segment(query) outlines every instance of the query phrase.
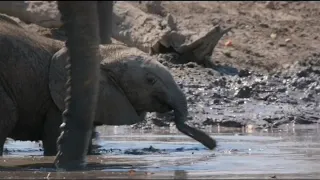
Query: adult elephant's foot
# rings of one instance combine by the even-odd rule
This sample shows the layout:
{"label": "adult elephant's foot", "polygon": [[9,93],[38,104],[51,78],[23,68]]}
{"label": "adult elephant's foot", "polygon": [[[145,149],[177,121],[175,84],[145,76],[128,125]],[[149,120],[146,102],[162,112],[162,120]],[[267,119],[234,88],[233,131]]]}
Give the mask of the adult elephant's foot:
{"label": "adult elephant's foot", "polygon": [[[90,139],[86,140],[88,137],[91,138],[92,131],[93,130],[89,129],[90,130],[85,132],[78,129],[68,127],[67,128],[65,123],[63,123],[60,127],[64,130],[63,131],[58,139],[58,144],[59,150],[57,155],[56,156],[55,162],[54,162],[58,170],[66,170],[70,171],[77,170],[81,170],[85,168],[87,164],[86,160],[85,158],[88,151],[89,150],[84,147],[88,147],[90,146],[83,143],[91,142]],[[84,148],[79,150],[78,152],[76,147],[82,148]]]}

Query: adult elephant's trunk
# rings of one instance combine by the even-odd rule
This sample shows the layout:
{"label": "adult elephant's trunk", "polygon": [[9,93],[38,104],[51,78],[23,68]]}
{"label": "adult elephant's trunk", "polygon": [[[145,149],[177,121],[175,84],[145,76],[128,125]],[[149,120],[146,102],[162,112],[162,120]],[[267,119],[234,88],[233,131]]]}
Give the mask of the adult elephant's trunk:
{"label": "adult elephant's trunk", "polygon": [[188,114],[187,101],[185,96],[183,92],[177,87],[178,88],[169,89],[171,90],[176,89],[174,93],[171,94],[175,95],[171,98],[169,98],[169,103],[172,108],[173,108],[174,112],[175,119],[174,119],[177,129],[181,132],[200,142],[205,146],[210,149],[214,149],[216,146],[216,141],[210,137],[210,136],[203,132],[197,129],[191,127],[184,123],[187,119]]}

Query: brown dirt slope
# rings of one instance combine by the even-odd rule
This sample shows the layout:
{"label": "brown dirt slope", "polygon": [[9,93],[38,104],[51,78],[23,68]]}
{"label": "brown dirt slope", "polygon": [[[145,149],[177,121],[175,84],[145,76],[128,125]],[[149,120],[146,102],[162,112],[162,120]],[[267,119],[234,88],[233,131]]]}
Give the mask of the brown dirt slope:
{"label": "brown dirt slope", "polygon": [[[285,68],[297,61],[302,61],[314,53],[320,52],[319,32],[320,32],[320,2],[287,2],[283,1],[279,2],[273,2],[272,6],[267,6],[265,2],[233,2],[203,1],[199,2],[193,1],[182,2],[174,1],[163,1],[161,7],[157,7],[150,11],[164,16],[168,13],[172,14],[176,20],[179,28],[189,29],[196,32],[203,28],[209,29],[215,25],[219,24],[226,27],[234,27],[233,32],[223,37],[215,49],[212,60],[216,63],[228,65],[239,68],[247,68],[271,71],[280,68]],[[61,36],[54,31],[34,25],[30,24],[29,27],[47,36]],[[131,2],[136,6],[145,11],[148,11],[145,6],[136,2]],[[230,39],[232,42],[232,46],[225,47],[225,43]],[[271,37],[273,33],[277,37]]]}
{"label": "brown dirt slope", "polygon": [[[214,61],[229,64],[233,66],[243,67],[260,68],[267,70],[272,70],[292,64],[296,61],[300,61],[314,53],[320,52],[319,30],[320,30],[320,2],[274,2],[273,6],[266,6],[266,2],[204,2],[190,2],[163,2],[164,11],[173,15],[178,21],[179,28],[188,28],[193,30],[218,24],[229,27],[234,25],[233,32],[223,38],[216,48],[213,57]],[[224,45],[227,40],[232,40],[233,47],[225,47]],[[272,38],[271,34],[275,34],[276,38]]]}

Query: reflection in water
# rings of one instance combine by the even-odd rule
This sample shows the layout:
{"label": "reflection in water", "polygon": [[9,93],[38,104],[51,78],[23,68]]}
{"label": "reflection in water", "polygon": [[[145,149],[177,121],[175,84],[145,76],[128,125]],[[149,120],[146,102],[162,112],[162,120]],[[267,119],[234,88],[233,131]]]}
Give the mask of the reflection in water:
{"label": "reflection in water", "polygon": [[187,175],[186,171],[182,170],[175,170],[174,173],[174,179],[187,179]]}
{"label": "reflection in water", "polygon": [[[158,128],[153,130],[137,131],[127,127],[103,127],[98,130],[101,132],[101,139],[97,142],[102,147],[99,149],[101,156],[88,156],[89,164],[88,168],[85,172],[56,172],[51,163],[53,161],[52,157],[41,157],[42,151],[39,150],[39,144],[30,142],[20,142],[8,141],[5,147],[9,152],[1,159],[0,172],[0,177],[13,178],[25,177],[76,178],[107,178],[137,178],[142,179],[159,177],[160,178],[168,177],[176,179],[197,178],[230,177],[234,175],[238,177],[270,177],[276,174],[278,178],[301,177],[320,177],[318,173],[320,157],[320,138],[318,125],[299,126],[289,125],[281,130],[272,129],[268,130],[254,131],[253,128],[235,129],[226,129],[220,128],[218,133],[212,134],[217,140],[219,144],[215,151],[207,150],[204,146],[175,130],[164,129]],[[216,132],[215,126],[212,131]]]}

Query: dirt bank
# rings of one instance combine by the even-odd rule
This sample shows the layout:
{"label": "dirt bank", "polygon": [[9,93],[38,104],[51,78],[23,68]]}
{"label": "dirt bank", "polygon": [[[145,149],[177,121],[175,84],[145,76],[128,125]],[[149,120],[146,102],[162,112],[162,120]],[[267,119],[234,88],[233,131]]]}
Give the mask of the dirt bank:
{"label": "dirt bank", "polygon": [[[291,123],[304,124],[319,122],[320,109],[319,105],[320,95],[320,44],[319,39],[320,21],[319,16],[320,4],[316,2],[276,2],[272,5],[266,6],[266,2],[164,2],[154,10],[136,2],[131,3],[146,12],[153,13],[164,17],[168,12],[175,18],[179,27],[196,31],[202,28],[208,28],[218,24],[227,27],[233,26],[233,32],[223,37],[214,50],[212,60],[215,66],[213,69],[205,68],[194,63],[176,64],[166,61],[161,62],[170,68],[176,80],[187,95],[189,106],[189,123],[196,126],[217,125],[229,127],[240,127],[251,124],[258,128],[278,127],[283,124]],[[53,29],[48,29],[32,24],[25,24],[28,28],[47,36],[59,39],[65,39],[63,32]],[[139,128],[149,128],[153,125],[152,121],[147,121],[132,127]],[[147,120],[157,120],[162,119],[150,113]],[[154,121],[157,125],[168,126],[167,121]],[[227,41],[231,42],[226,46]]]}

